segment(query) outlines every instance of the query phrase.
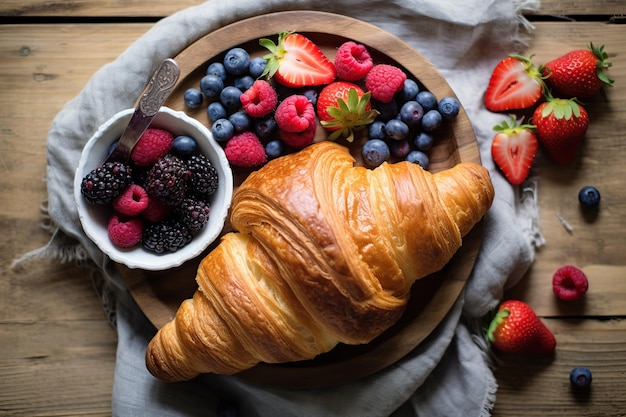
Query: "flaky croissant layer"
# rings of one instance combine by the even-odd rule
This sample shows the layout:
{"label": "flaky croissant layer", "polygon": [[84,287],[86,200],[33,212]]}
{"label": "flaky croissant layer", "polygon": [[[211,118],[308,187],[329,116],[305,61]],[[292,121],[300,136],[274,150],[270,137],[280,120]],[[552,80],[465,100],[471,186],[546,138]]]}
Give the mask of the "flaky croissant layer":
{"label": "flaky croissant layer", "polygon": [[347,148],[325,141],[272,161],[248,177],[234,194],[230,223],[239,231],[226,234],[216,249],[201,261],[197,274],[198,289],[192,299],[183,302],[173,320],[160,329],[149,345],[146,354],[147,367],[154,376],[167,381],[188,380],[201,373],[233,374],[251,367],[260,362],[277,363],[310,359],[331,349],[339,343],[354,344],[368,343],[397,321],[406,306],[413,282],[444,267],[461,245],[461,240],[491,207],[494,190],[487,170],[478,164],[463,163],[434,175],[411,163],[384,164],[373,170],[356,166]]}

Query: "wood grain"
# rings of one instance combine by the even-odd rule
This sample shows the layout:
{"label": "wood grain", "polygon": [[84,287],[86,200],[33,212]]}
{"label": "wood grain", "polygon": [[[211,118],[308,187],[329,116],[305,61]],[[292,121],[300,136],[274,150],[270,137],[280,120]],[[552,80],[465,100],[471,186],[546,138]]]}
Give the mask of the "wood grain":
{"label": "wood grain", "polygon": [[[12,259],[47,242],[48,235],[39,228],[39,205],[45,193],[45,137],[58,110],[80,90],[95,71],[112,60],[153,25],[149,24],[116,23],[81,25],[0,25],[0,166],[0,332],[0,409],[3,415],[110,416],[116,336],[105,319],[91,285],[88,272],[74,266],[40,261],[25,263],[20,269],[11,269]],[[556,335],[558,344],[555,358],[545,361],[501,355],[495,371],[499,386],[493,417],[517,417],[521,415],[598,417],[624,415],[626,346],[623,285],[626,241],[623,203],[626,199],[626,174],[624,140],[626,71],[624,66],[626,26],[564,22],[554,23],[536,22],[533,41],[527,50],[541,61],[569,47],[583,45],[591,40],[606,44],[615,64],[610,70],[617,86],[609,91],[610,105],[594,100],[594,117],[588,143],[575,167],[562,170],[542,161],[539,172],[540,223],[547,241],[528,276],[506,296],[523,298],[537,308]],[[564,263],[576,261],[592,278],[588,301],[582,310],[563,310],[554,306],[548,283],[553,270]],[[624,1],[542,0],[542,14],[626,14]],[[114,13],[119,16],[165,15],[186,3],[156,0],[147,7],[139,2],[107,3],[91,1],[90,17]],[[589,225],[579,216],[572,195],[586,182],[605,185],[602,213]],[[594,374],[593,390],[587,398],[573,397],[566,380],[572,366],[589,364]],[[41,15],[71,16],[71,12],[56,11],[53,2],[7,0],[0,4],[3,15],[21,5],[42,5]],[[575,227],[572,235],[567,234],[553,213],[558,208]]]}

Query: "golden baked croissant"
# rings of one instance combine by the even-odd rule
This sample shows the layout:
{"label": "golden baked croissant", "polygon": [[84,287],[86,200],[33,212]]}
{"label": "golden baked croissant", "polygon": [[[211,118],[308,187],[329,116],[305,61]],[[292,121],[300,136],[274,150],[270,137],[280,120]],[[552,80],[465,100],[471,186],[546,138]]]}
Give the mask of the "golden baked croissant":
{"label": "golden baked croissant", "polygon": [[188,380],[201,373],[234,374],[260,362],[277,363],[310,359],[331,349],[339,343],[354,344],[368,343],[397,321],[407,303],[412,282],[441,269],[460,247],[462,238],[483,216],[491,205],[494,193],[488,171],[478,164],[464,163],[434,175],[411,163],[384,164],[373,170],[353,165],[355,161],[347,149],[332,142],[325,141],[308,147],[300,152],[274,160],[248,177],[233,196],[231,222],[236,232],[226,234],[218,246],[202,260],[197,272],[198,289],[192,299],[183,301],[174,320],[166,324],[151,341],[146,352],[146,364],[151,374],[165,381]]}

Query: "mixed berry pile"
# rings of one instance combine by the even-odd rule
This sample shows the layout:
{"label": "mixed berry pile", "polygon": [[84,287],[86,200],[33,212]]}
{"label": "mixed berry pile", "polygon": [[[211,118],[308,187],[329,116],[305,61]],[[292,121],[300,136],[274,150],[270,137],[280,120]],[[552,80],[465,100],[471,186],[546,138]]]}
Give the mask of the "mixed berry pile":
{"label": "mixed berry pile", "polygon": [[196,140],[188,136],[176,136],[164,129],[148,128],[132,151],[129,163],[108,162],[86,174],[81,183],[81,193],[88,203],[111,207],[111,212],[107,226],[109,238],[119,248],[129,248],[140,244],[146,249],[157,254],[174,252],[188,244],[196,232],[204,228],[209,219],[211,197],[219,186],[218,172],[205,155],[200,152]]}
{"label": "mixed berry pile", "polygon": [[223,57],[209,62],[197,88],[191,88],[184,92],[184,103],[191,108],[206,107],[214,138],[223,145],[232,167],[260,167],[269,160],[306,147],[313,142],[320,125],[326,131],[324,136],[329,140],[342,140],[350,143],[358,139],[364,165],[372,169],[386,161],[408,160],[427,169],[429,162],[429,154],[441,125],[458,114],[461,106],[455,97],[437,98],[399,67],[391,64],[374,62],[366,46],[348,40],[339,46],[332,62],[314,42],[298,33],[280,32],[277,43],[269,39],[261,39],[258,43],[269,51],[264,57],[253,57],[242,46],[227,50]]}

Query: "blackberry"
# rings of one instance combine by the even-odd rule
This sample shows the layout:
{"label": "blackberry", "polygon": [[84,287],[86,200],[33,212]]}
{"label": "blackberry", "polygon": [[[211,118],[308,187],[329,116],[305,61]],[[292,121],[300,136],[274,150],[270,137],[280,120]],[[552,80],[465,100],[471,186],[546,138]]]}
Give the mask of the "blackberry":
{"label": "blackberry", "polygon": [[208,221],[210,212],[210,204],[200,199],[186,197],[183,201],[180,206],[177,207],[177,213],[182,224],[193,231],[201,230],[205,226]]}
{"label": "blackberry", "polygon": [[132,180],[131,171],[126,165],[118,162],[107,162],[100,167],[93,170],[84,177],[81,183],[81,193],[89,203],[96,204],[105,204],[110,202],[122,193],[130,184]]}
{"label": "blackberry", "polygon": [[157,160],[157,161],[150,170],[147,176],[145,188],[148,193],[169,205],[176,206],[180,204],[185,197],[186,187],[186,181],[189,175],[188,169],[183,161],[174,155],[167,154]]}
{"label": "blackberry", "polygon": [[144,228],[142,240],[142,244],[145,249],[160,254],[168,252],[175,252],[186,245],[192,240],[192,236],[190,230],[177,220],[170,218],[159,223],[149,224]]}
{"label": "blackberry", "polygon": [[216,169],[205,155],[201,154],[191,156],[187,162],[187,167],[190,173],[190,183],[195,193],[207,195],[208,196],[213,194],[217,190],[219,181],[218,174]]}

